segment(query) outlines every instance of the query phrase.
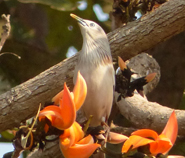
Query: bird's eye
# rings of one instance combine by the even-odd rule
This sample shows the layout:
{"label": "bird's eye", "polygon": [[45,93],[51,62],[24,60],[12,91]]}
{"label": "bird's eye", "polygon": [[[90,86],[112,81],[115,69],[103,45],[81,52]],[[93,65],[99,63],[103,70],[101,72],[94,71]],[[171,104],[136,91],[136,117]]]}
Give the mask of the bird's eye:
{"label": "bird's eye", "polygon": [[90,23],[90,26],[93,27],[96,25],[94,23]]}

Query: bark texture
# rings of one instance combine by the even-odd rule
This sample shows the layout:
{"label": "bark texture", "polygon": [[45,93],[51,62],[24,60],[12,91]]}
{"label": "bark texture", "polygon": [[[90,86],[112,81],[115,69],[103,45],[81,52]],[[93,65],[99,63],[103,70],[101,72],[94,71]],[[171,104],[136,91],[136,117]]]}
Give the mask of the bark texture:
{"label": "bark texture", "polygon": [[[135,127],[140,129],[143,128],[147,128],[152,129],[160,133],[164,128],[173,110],[173,109],[163,106],[160,105],[160,104],[152,102],[150,102],[146,99],[142,97],[138,94],[135,94],[133,97],[129,98],[123,99],[119,102],[117,104],[122,115],[123,115],[132,122],[135,126]],[[185,111],[183,110],[175,110],[176,115],[178,120],[178,128],[179,126],[178,133],[180,135],[185,135],[185,121],[184,123],[185,115]],[[114,96],[117,97],[117,94]]]}
{"label": "bark texture", "polygon": [[59,147],[59,141],[55,141],[53,142],[47,143],[45,147],[44,152],[37,150],[37,149],[30,153],[27,157],[28,158],[63,158],[62,154]]}
{"label": "bark texture", "polygon": [[76,56],[69,59],[67,59],[60,63],[47,70],[35,77],[20,85],[13,88],[9,91],[5,93],[0,96],[0,131],[3,131],[20,125],[20,122],[24,121],[29,118],[36,114],[36,112],[40,103],[44,104],[46,101],[50,101],[53,96],[63,89],[63,83],[67,81],[68,81],[68,86],[72,87],[72,80],[74,65],[76,60]]}
{"label": "bark texture", "polygon": [[113,56],[114,57],[120,56],[125,60],[129,59],[132,57],[153,47],[159,43],[166,40],[175,35],[180,33],[181,32],[185,29],[185,23],[184,19],[185,19],[184,9],[185,5],[185,1],[171,0],[169,0],[169,1],[163,4],[158,8],[147,14],[143,16],[138,20],[129,23],[125,26],[123,26],[115,30],[108,34],[109,39]]}

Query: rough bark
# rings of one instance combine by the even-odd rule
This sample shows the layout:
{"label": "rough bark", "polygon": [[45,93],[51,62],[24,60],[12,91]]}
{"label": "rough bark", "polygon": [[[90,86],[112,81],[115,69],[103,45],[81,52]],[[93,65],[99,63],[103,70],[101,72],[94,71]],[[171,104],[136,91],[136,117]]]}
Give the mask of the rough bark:
{"label": "rough bark", "polygon": [[127,61],[126,62],[126,63],[129,67],[130,68],[135,72],[137,73],[131,76],[134,78],[137,78],[142,77],[155,72],[156,74],[155,78],[150,82],[143,87],[144,89],[144,93],[145,95],[152,91],[157,86],[161,76],[160,67],[156,60],[151,56],[145,53],[142,53],[134,57]]}
{"label": "rough bark", "polygon": [[109,39],[113,56],[114,57],[120,56],[125,60],[129,59],[134,56],[141,52],[143,52],[153,47],[159,43],[166,40],[175,35],[181,32],[185,29],[185,20],[184,22],[185,16],[184,9],[185,5],[185,1],[171,0],[169,0],[169,1],[161,5],[160,7],[145,15],[138,20],[129,23],[125,26],[123,26],[115,30],[108,34]]}
{"label": "rough bark", "polygon": [[69,59],[67,59],[60,63],[47,70],[35,77],[20,85],[13,88],[9,91],[5,93],[0,96],[0,131],[15,127],[15,126],[19,126],[21,122],[33,116],[36,112],[40,103],[44,104],[46,101],[50,101],[51,98],[61,90],[63,89],[63,83],[67,81],[69,82],[68,86],[73,86],[69,83],[72,83],[73,70],[76,59],[76,56]]}
{"label": "rough bark", "polygon": [[[119,102],[117,104],[122,115],[123,115],[133,123],[131,124],[134,124],[136,128],[147,128],[152,129],[160,133],[164,128],[168,120],[171,113],[172,113],[173,109],[163,106],[157,103],[146,101],[148,100],[142,97],[138,94],[135,94],[133,97],[129,98],[123,99]],[[179,126],[178,133],[180,135],[185,135],[185,121],[184,123],[185,115],[185,111],[183,110],[175,110],[176,115],[178,120],[178,128]],[[117,94],[114,96],[117,97]]]}
{"label": "rough bark", "polygon": [[27,157],[28,158],[63,158],[61,151],[60,153],[59,145],[59,141],[55,141],[53,142],[47,143],[45,147],[44,152],[43,153],[40,149],[40,151],[37,149],[30,153]]}
{"label": "rough bark", "polygon": [[[166,40],[171,37],[185,30],[185,1],[171,0],[159,8],[143,17],[139,20],[135,21],[112,32],[108,34],[112,51],[113,57],[117,57],[118,54],[124,58],[122,59],[127,59],[140,53],[156,45],[160,42]],[[72,81],[73,71],[76,60],[76,55],[73,58],[67,59],[60,63],[47,70],[34,78],[16,87],[5,93],[0,96],[0,109],[1,113],[0,118],[0,131],[2,131],[19,125],[19,123],[34,115],[37,110],[38,106],[40,102],[42,103],[48,100],[61,90],[64,82],[68,81],[68,86],[72,86]]]}

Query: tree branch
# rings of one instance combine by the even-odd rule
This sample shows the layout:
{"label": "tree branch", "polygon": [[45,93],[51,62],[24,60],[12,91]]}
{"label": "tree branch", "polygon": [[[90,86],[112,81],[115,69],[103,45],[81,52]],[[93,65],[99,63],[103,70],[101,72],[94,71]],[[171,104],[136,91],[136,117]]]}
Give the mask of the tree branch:
{"label": "tree branch", "polygon": [[[6,23],[2,26],[3,32],[1,34],[0,47],[0,51],[1,51],[4,44],[10,33],[11,28],[10,21],[10,16],[8,13],[7,17],[4,13],[1,17],[2,17],[5,22]],[[0,55],[1,57],[1,53]]]}
{"label": "tree branch", "polygon": [[[119,102],[117,104],[122,115],[124,116],[131,121],[131,123],[135,125],[135,127],[140,129],[143,128],[147,128],[152,129],[160,133],[161,133],[165,126],[173,110],[173,109],[163,106],[162,106],[157,103],[146,101],[148,100],[142,97],[138,94],[136,94],[132,97],[124,99],[126,100],[123,99]],[[184,123],[185,117],[185,111],[183,110],[175,110],[176,115],[178,120],[178,128],[179,126],[178,133],[180,135],[185,135],[185,121]],[[118,97],[118,94],[116,94],[115,97]]]}
{"label": "tree branch", "polygon": [[[137,54],[152,47],[165,40],[185,30],[185,1],[174,0],[170,0],[157,9],[141,18],[141,19],[128,24],[127,26],[124,26],[108,34],[110,42],[112,54],[114,58],[118,55],[122,56],[124,60],[136,55]],[[54,66],[30,80],[20,85],[1,95],[0,96],[0,109],[1,113],[0,118],[0,132],[7,129],[12,128],[19,125],[19,123],[33,116],[36,112],[38,108],[39,103],[43,103],[51,98],[58,92],[63,88],[63,84],[66,80],[68,82],[68,86],[72,87],[72,80],[73,72],[76,61],[76,55],[73,58],[67,59],[60,63]]]}
{"label": "tree branch", "polygon": [[63,158],[62,153],[60,150],[59,146],[59,142],[58,140],[56,141],[47,143],[45,147],[43,153],[40,149],[40,151],[37,149],[30,153],[27,158],[37,158],[35,157],[40,158],[49,158],[53,157],[58,158]]}
{"label": "tree branch", "polygon": [[168,0],[170,1],[164,3],[158,8],[141,17],[140,19],[129,23],[125,26],[123,26],[115,30],[108,34],[109,39],[112,53],[113,57],[121,56],[124,60],[130,59],[132,57],[153,47],[159,43],[168,39],[175,35],[176,35],[185,30],[185,1],[172,0]]}

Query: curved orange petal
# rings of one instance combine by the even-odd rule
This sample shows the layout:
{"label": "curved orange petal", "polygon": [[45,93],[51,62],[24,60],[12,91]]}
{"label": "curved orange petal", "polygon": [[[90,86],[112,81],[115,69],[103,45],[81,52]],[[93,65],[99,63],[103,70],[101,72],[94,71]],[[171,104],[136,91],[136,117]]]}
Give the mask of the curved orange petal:
{"label": "curved orange petal", "polygon": [[69,127],[71,128],[66,129],[62,135],[60,135],[59,140],[60,148],[65,149],[65,150],[72,146],[73,145],[74,145],[75,140],[75,136],[74,132],[71,132],[71,131],[73,127]]}
{"label": "curved orange petal", "polygon": [[159,135],[157,140],[160,140],[169,142],[173,145],[171,142],[171,141],[166,135],[162,134]]}
{"label": "curved orange petal", "polygon": [[136,135],[146,138],[150,138],[156,140],[158,138],[158,134],[154,131],[149,129],[142,129],[138,130],[132,133],[131,135]]}
{"label": "curved orange petal", "polygon": [[124,135],[113,132],[109,132],[109,136],[107,141],[112,144],[118,144],[123,142],[128,139],[128,137]]}
{"label": "curved orange petal", "polygon": [[64,121],[62,116],[61,115],[61,109],[59,107],[52,105],[50,106],[45,107],[42,111],[40,111],[38,118],[39,116],[39,121],[41,121],[43,119],[47,118],[51,123],[51,125],[61,130],[65,129],[63,128],[64,126]]}
{"label": "curved orange petal", "polygon": [[39,112],[39,117],[38,115],[39,121],[41,117],[44,116],[46,116],[44,115],[48,113],[46,112],[52,111],[60,114],[61,110],[59,107],[54,105],[51,105],[44,108],[44,109]]}
{"label": "curved orange petal", "polygon": [[127,67],[125,63],[122,59],[122,58],[118,56],[118,64],[121,70],[127,69]]}
{"label": "curved orange petal", "polygon": [[75,143],[76,143],[84,137],[84,133],[81,126],[75,121],[73,125],[73,131],[75,134]]}
{"label": "curved orange petal", "polygon": [[94,140],[92,136],[90,135],[87,136],[79,141],[77,144],[93,144],[94,142]]}
{"label": "curved orange petal", "polygon": [[66,149],[70,147],[76,143],[77,142],[84,137],[84,132],[82,130],[81,126],[76,122],[74,122],[72,126],[69,128],[63,131],[65,132],[59,137],[60,139],[60,144],[61,148]]}
{"label": "curved orange petal", "polygon": [[84,79],[78,70],[77,78],[74,89],[73,90],[74,96],[74,100],[76,108],[76,111],[80,109],[80,108],[84,102],[86,97],[87,91],[87,87],[86,83]]}
{"label": "curved orange petal", "polygon": [[65,158],[89,158],[98,147],[100,147],[100,145],[95,143],[93,144],[84,144],[86,145],[77,144],[71,147],[66,150],[62,149],[61,150]]}
{"label": "curved orange petal", "polygon": [[60,100],[61,115],[64,121],[63,128],[67,129],[68,128],[72,125],[76,118],[76,111],[73,99],[72,98],[69,90],[66,85],[66,83],[64,83],[64,87],[63,98],[64,99]]}
{"label": "curved orange petal", "polygon": [[170,151],[168,150],[172,147],[172,143],[168,140],[169,141],[163,140],[159,140],[155,142],[151,142],[150,145],[150,151],[152,155],[156,155],[160,153],[164,153],[163,154],[167,151]]}
{"label": "curved orange petal", "polygon": [[122,147],[122,153],[124,153],[129,152],[127,151],[131,148],[134,149],[139,147],[142,146],[146,145],[152,142],[154,142],[153,140],[141,137],[142,136],[133,135],[129,137],[130,138],[126,140]]}
{"label": "curved orange petal", "polygon": [[46,124],[45,123],[44,129],[45,133],[47,133],[49,129],[49,126]]}
{"label": "curved orange petal", "polygon": [[145,78],[145,79],[147,82],[147,83],[152,81],[155,77],[157,73],[152,73],[148,74]]}
{"label": "curved orange petal", "polygon": [[177,119],[175,113],[175,111],[173,111],[164,129],[162,133],[160,133],[166,135],[166,137],[170,139],[172,143],[173,144],[174,144],[178,133],[178,124]]}
{"label": "curved orange petal", "polygon": [[63,90],[61,91],[56,95],[52,98],[52,102],[54,102],[54,105],[59,105],[59,101],[63,98]]}

